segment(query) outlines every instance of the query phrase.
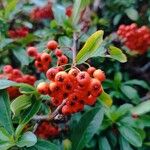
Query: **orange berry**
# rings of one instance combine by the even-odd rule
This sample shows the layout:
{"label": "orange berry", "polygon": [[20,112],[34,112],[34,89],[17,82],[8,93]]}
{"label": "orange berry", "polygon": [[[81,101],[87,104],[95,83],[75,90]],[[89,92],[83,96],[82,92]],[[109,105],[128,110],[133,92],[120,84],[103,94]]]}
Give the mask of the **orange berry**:
{"label": "orange berry", "polygon": [[93,77],[98,79],[98,80],[102,82],[103,81],[106,79],[104,72],[100,69],[98,69],[94,71],[93,76]]}
{"label": "orange berry", "polygon": [[37,91],[41,94],[45,95],[48,94],[49,90],[49,86],[48,83],[44,82],[40,82],[42,83],[39,83],[37,87]]}

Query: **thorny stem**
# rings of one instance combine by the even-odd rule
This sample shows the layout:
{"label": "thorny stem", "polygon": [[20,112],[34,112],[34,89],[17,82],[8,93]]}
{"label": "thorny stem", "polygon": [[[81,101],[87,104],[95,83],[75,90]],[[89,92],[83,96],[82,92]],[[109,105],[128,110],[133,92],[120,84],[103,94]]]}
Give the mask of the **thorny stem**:
{"label": "thorny stem", "polygon": [[77,44],[77,33],[75,31],[73,34],[73,39],[72,52],[73,62],[72,66],[76,66],[76,58]]}

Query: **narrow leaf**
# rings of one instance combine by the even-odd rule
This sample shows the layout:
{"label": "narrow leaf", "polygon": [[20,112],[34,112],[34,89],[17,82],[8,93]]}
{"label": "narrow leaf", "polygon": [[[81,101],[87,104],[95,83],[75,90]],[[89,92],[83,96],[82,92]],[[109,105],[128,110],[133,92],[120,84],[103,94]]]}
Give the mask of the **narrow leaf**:
{"label": "narrow leaf", "polygon": [[142,139],[139,133],[134,129],[128,126],[120,126],[119,129],[120,132],[123,137],[131,144],[136,147],[141,147],[142,145]]}
{"label": "narrow leaf", "polygon": [[83,47],[79,52],[77,55],[76,60],[78,64],[82,63],[88,59],[88,58],[93,57],[95,51],[99,48],[102,43],[103,39],[103,34],[105,33],[101,30],[100,30],[96,32],[89,37]]}
{"label": "narrow leaf", "polygon": [[10,103],[7,92],[3,90],[0,90],[0,124],[11,134],[13,134],[14,133],[13,128],[11,117],[10,104]]}
{"label": "narrow leaf", "polygon": [[99,140],[98,145],[99,143],[99,149],[102,150],[111,150],[111,148],[109,143],[106,137],[103,137],[99,138]]}
{"label": "narrow leaf", "polygon": [[146,101],[141,103],[137,106],[131,109],[131,113],[133,114],[142,115],[146,113],[150,112],[150,100],[148,100]]}
{"label": "narrow leaf", "polygon": [[18,97],[14,100],[13,101],[10,106],[11,109],[14,114],[14,115],[18,115],[22,110],[27,109],[30,105],[31,107],[31,102],[32,104],[31,100],[31,96],[23,95],[22,95]]}
{"label": "narrow leaf", "polygon": [[92,138],[94,135],[99,129],[103,119],[104,114],[104,110],[98,107],[97,108],[93,108],[93,109],[85,113],[80,120],[78,124],[74,130],[72,134],[72,139],[71,137],[72,142],[72,146],[73,148],[71,149],[78,150],[82,150],[85,146]]}
{"label": "narrow leaf", "polygon": [[111,58],[115,59],[123,63],[127,61],[126,55],[118,48],[114,46],[109,46],[108,52],[109,52]]}
{"label": "narrow leaf", "polygon": [[91,0],[75,0],[73,9],[72,20],[73,25],[76,25],[78,22],[80,18],[81,11],[83,11],[86,7],[87,6],[90,4]]}
{"label": "narrow leaf", "polygon": [[103,103],[105,106],[110,107],[112,105],[113,101],[109,94],[107,94],[107,93],[103,91],[101,95],[99,97],[99,101]]}
{"label": "narrow leaf", "polygon": [[49,142],[51,141],[42,140],[38,140],[36,144],[33,146],[26,149],[29,150],[60,150],[59,146],[55,145],[56,144]]}
{"label": "narrow leaf", "polygon": [[19,147],[22,147],[27,146],[25,147],[30,147],[36,144],[37,142],[37,137],[35,136],[36,135],[29,131],[27,132],[26,132],[22,135],[17,143],[18,148]]}

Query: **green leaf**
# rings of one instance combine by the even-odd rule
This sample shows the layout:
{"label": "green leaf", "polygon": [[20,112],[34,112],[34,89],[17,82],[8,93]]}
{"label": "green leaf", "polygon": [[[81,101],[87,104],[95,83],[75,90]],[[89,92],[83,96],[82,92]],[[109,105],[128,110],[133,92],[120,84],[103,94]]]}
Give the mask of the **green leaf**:
{"label": "green leaf", "polygon": [[3,127],[0,127],[0,141],[9,141],[11,136]]}
{"label": "green leaf", "polygon": [[150,112],[150,100],[148,100],[146,101],[141,103],[137,106],[131,109],[131,113],[133,114],[142,115],[146,113]]}
{"label": "green leaf", "polygon": [[[24,83],[17,83],[13,81],[5,79],[0,79],[0,90],[5,89],[11,86],[18,87],[22,88],[19,90],[23,93],[33,93],[33,91],[36,92],[36,89],[32,86],[28,84]],[[29,90],[32,92],[27,91]]]}
{"label": "green leaf", "polygon": [[135,21],[137,20],[139,16],[138,11],[133,8],[129,8],[125,10],[126,15],[132,20]]}
{"label": "green leaf", "polygon": [[115,73],[114,80],[113,84],[114,83],[113,85],[117,88],[115,89],[119,88],[120,84],[121,86],[122,76],[121,72],[116,72],[118,73]]}
{"label": "green leaf", "polygon": [[23,112],[25,113],[22,114],[20,123],[16,130],[16,135],[18,138],[19,135],[22,131],[25,126],[32,118],[39,110],[41,106],[41,101],[40,100],[36,100],[33,96],[32,98],[32,102],[31,107],[30,107]]}
{"label": "green leaf", "polygon": [[72,150],[72,144],[70,140],[69,139],[65,139],[64,141],[63,139],[63,150]]}
{"label": "green leaf", "polygon": [[16,145],[19,147],[25,147],[23,146],[30,147],[36,144],[37,142],[37,137],[35,136],[36,135],[31,132],[30,131],[23,133],[23,134],[19,139],[19,140]]}
{"label": "green leaf", "polygon": [[9,80],[4,79],[0,79],[0,90],[5,89],[9,87],[15,85],[13,84],[17,83]]}
{"label": "green leaf", "polygon": [[100,137],[98,141],[99,147],[100,150],[111,150],[111,148],[109,143],[106,137]]}
{"label": "green leaf", "polygon": [[80,18],[81,13],[86,7],[87,6],[90,4],[91,0],[75,0],[73,8],[72,19],[73,26],[74,24],[75,26],[78,22]]}
{"label": "green leaf", "polygon": [[99,101],[103,103],[105,106],[110,107],[112,105],[113,101],[109,94],[107,94],[107,93],[103,91],[99,97]]}
{"label": "green leaf", "polygon": [[96,32],[89,37],[83,47],[79,52],[77,55],[76,60],[78,64],[82,63],[88,59],[88,58],[93,57],[95,51],[99,48],[102,43],[103,39],[103,34],[105,33],[101,30],[100,30]]}
{"label": "green leaf", "polygon": [[11,12],[12,14],[12,12],[16,7],[16,6],[19,1],[20,0],[10,0],[12,1],[8,2],[5,8],[5,17],[8,18],[10,14]]}
{"label": "green leaf", "polygon": [[65,20],[66,20],[65,7],[64,7],[61,5],[55,4],[55,6],[54,4],[52,8],[54,16],[54,17],[58,25],[63,25]]}
{"label": "green leaf", "polygon": [[119,139],[120,150],[133,150],[128,142],[124,137],[120,136]]}
{"label": "green leaf", "polygon": [[121,126],[118,128],[122,136],[131,144],[136,147],[141,147],[142,145],[142,139],[139,133],[134,129],[129,126]]}
{"label": "green leaf", "polygon": [[2,49],[6,46],[13,42],[13,40],[8,38],[6,38],[0,41],[1,42],[0,47],[0,49]]}
{"label": "green leaf", "polygon": [[0,141],[0,150],[7,150],[13,146],[16,144],[8,142]]}
{"label": "green leaf", "polygon": [[142,80],[132,79],[134,80],[129,80],[125,82],[124,83],[124,84],[131,85],[137,85],[142,87],[146,89],[150,89],[149,85],[144,81]]}
{"label": "green leaf", "polygon": [[38,140],[36,144],[33,146],[26,149],[29,150],[36,150],[34,149],[39,150],[60,150],[60,148],[56,145],[50,142],[51,141],[42,140]]}
{"label": "green leaf", "polygon": [[118,14],[114,17],[113,22],[113,24],[116,25],[119,23],[122,17],[122,14]]}
{"label": "green leaf", "polygon": [[22,66],[30,64],[29,63],[29,57],[27,55],[26,51],[23,49],[13,49],[12,53],[13,51],[13,53],[19,61],[20,62]]}
{"label": "green leaf", "polygon": [[130,86],[126,85],[122,85],[121,88],[122,93],[124,93],[124,94],[127,98],[131,99],[134,104],[138,104],[140,100],[138,93],[136,89]]}
{"label": "green leaf", "polygon": [[148,115],[141,115],[143,116],[139,116],[141,117],[139,118],[142,123],[144,126],[145,127],[150,127],[150,116]]}
{"label": "green leaf", "polygon": [[120,62],[124,63],[128,60],[127,59],[126,55],[121,51],[122,50],[114,46],[109,46],[108,51],[110,55],[110,57],[119,61]]}
{"label": "green leaf", "polygon": [[75,150],[82,150],[85,146],[92,138],[94,135],[99,129],[103,119],[104,114],[104,110],[102,108],[98,107],[97,108],[93,108],[93,109],[85,113],[80,120],[77,126],[75,127],[77,128],[74,128],[71,139],[72,143],[72,149]]}
{"label": "green leaf", "polygon": [[14,100],[13,101],[10,106],[11,109],[15,116],[18,116],[16,115],[20,114],[21,111],[28,108],[29,107],[30,107],[32,102],[31,101],[31,96],[29,95],[30,96],[26,95],[22,95],[18,97]]}
{"label": "green leaf", "polygon": [[10,103],[8,95],[6,91],[2,90],[0,92],[0,124],[11,134],[15,133],[14,132],[14,131],[11,118]]}

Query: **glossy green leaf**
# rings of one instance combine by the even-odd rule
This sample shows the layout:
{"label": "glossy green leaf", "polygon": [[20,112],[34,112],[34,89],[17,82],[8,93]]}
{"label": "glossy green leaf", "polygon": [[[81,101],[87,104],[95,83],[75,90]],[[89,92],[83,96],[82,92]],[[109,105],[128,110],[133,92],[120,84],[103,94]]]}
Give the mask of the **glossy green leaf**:
{"label": "glossy green leaf", "polygon": [[78,125],[74,128],[71,139],[72,143],[72,149],[75,150],[82,150],[85,146],[92,138],[94,135],[99,129],[103,119],[104,114],[104,110],[102,108],[96,107],[89,111],[84,114],[78,123]]}
{"label": "glossy green leaf", "polygon": [[141,147],[142,145],[142,139],[139,133],[134,129],[129,126],[121,126],[117,129],[119,129],[119,131],[124,138],[131,144],[136,147]]}
{"label": "glossy green leaf", "polygon": [[131,20],[136,21],[138,18],[139,17],[138,12],[137,10],[131,7],[131,8],[126,9],[125,12],[127,15]]}
{"label": "glossy green leaf", "polygon": [[8,142],[0,141],[0,150],[7,150],[13,146],[16,144]]}
{"label": "glossy green leaf", "polygon": [[25,109],[26,109],[31,106],[32,102],[31,101],[31,96],[26,95],[22,95],[18,97],[14,100],[13,101],[10,106],[11,109],[15,116],[18,116],[16,115],[20,114],[20,112]]}
{"label": "glossy green leaf", "polygon": [[79,52],[77,55],[76,60],[78,64],[85,62],[87,59],[94,56],[94,52],[99,48],[102,43],[103,39],[103,34],[105,33],[101,30],[100,30],[96,32],[89,37],[83,47]]}
{"label": "glossy green leaf", "polygon": [[111,150],[111,147],[106,137],[100,137],[98,141],[99,149],[102,150]]}
{"label": "glossy green leaf", "polygon": [[99,97],[99,101],[103,103],[105,106],[110,107],[112,105],[113,101],[110,95],[108,94],[104,91],[103,91]]}
{"label": "glossy green leaf", "polygon": [[58,25],[63,25],[65,20],[66,20],[65,7],[64,7],[61,5],[55,4],[55,6],[54,4],[52,8],[54,16],[54,17]]}
{"label": "glossy green leaf", "polygon": [[26,51],[23,49],[13,49],[13,51],[12,51],[16,58],[18,59],[22,66],[30,64],[29,63],[29,57],[27,55]]}
{"label": "glossy green leaf", "polygon": [[131,85],[137,85],[142,87],[146,89],[150,89],[150,87],[145,81],[141,80],[133,79],[134,80],[129,80],[125,82],[124,83],[124,84]]}
{"label": "glossy green leaf", "polygon": [[16,6],[19,1],[20,0],[10,0],[12,1],[8,2],[5,8],[5,16],[6,18],[9,17],[10,13],[12,13],[12,12],[16,7]]}
{"label": "glossy green leaf", "polygon": [[138,93],[136,89],[130,86],[126,85],[122,85],[121,88],[122,93],[128,98],[131,100],[132,100],[133,103],[138,104],[140,100]]}
{"label": "glossy green leaf", "polygon": [[124,137],[120,136],[119,139],[120,150],[133,150],[130,145],[129,143]]}
{"label": "glossy green leaf", "polygon": [[38,140],[36,144],[33,146],[25,149],[28,150],[60,150],[59,146],[54,144],[54,143],[49,142],[51,141],[42,140]]}
{"label": "glossy green leaf", "polygon": [[0,141],[9,141],[11,136],[3,127],[0,127]]}
{"label": "glossy green leaf", "polygon": [[10,103],[8,95],[6,91],[2,90],[0,90],[0,125],[1,125],[11,134],[15,133],[14,132],[11,118]]}
{"label": "glossy green leaf", "polygon": [[39,110],[41,106],[41,101],[34,99],[34,97],[32,97],[32,102],[31,107],[30,107],[24,111],[24,112],[21,116],[20,124],[19,125],[16,130],[16,135],[19,136],[19,135],[22,131],[25,126],[32,118]]}
{"label": "glossy green leaf", "polygon": [[83,9],[87,7],[85,6],[88,6],[90,4],[91,0],[75,0],[73,8],[72,19],[73,26],[74,24],[75,26],[78,22],[80,18],[80,14]]}
{"label": "glossy green leaf", "polygon": [[122,50],[114,46],[109,46],[108,51],[110,55],[110,57],[119,61],[120,62],[125,63],[127,61],[127,57],[126,56],[122,51]]}
{"label": "glossy green leaf", "polygon": [[9,80],[4,79],[0,79],[0,90],[3,89],[5,89],[9,87],[15,85],[13,84],[17,83]]}
{"label": "glossy green leaf", "polygon": [[35,136],[36,135],[31,132],[30,131],[23,133],[23,134],[19,139],[19,140],[16,145],[19,147],[25,147],[23,146],[30,147],[36,144],[37,142],[37,137]]}
{"label": "glossy green leaf", "polygon": [[133,114],[142,115],[146,113],[150,112],[150,100],[146,100],[148,101],[145,101],[136,106],[137,107],[132,108],[131,113]]}

